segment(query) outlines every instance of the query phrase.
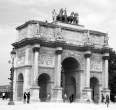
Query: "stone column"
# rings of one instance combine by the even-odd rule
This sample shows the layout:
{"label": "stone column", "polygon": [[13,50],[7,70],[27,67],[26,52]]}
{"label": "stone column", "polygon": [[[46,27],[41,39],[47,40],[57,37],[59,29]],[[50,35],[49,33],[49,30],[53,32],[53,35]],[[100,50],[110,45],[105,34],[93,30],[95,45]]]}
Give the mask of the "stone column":
{"label": "stone column", "polygon": [[31,92],[31,100],[34,101],[39,101],[39,87],[37,83],[37,78],[39,71],[38,72],[39,64],[38,66],[39,62],[39,55],[40,45],[35,45],[33,48],[34,58],[33,71],[33,78]]}
{"label": "stone column", "polygon": [[90,63],[91,51],[89,50],[85,52],[86,65],[85,72],[86,75],[85,78],[86,76],[85,81],[85,87],[83,91],[86,96],[84,96],[86,101],[88,100],[91,101],[91,95],[90,82]]}
{"label": "stone column", "polygon": [[56,67],[55,70],[56,70],[55,73],[55,86],[53,90],[53,97],[52,101],[60,102],[64,101],[62,99],[62,94],[61,81],[61,60],[62,48],[60,47],[59,46],[56,50],[56,63],[57,63],[55,67]]}
{"label": "stone column", "polygon": [[109,53],[107,52],[108,53],[105,52],[103,56],[104,67],[103,65],[104,69],[103,76],[103,93],[104,95],[108,94],[110,97],[110,91],[108,87],[108,80],[109,82],[108,75],[108,63]]}
{"label": "stone column", "polygon": [[87,51],[85,54],[86,62],[86,87],[90,88],[90,61],[91,51]]}
{"label": "stone column", "polygon": [[24,80],[24,92],[28,91],[29,89],[29,73],[30,71],[28,67],[29,63],[29,47],[27,46],[25,50],[25,67]]}

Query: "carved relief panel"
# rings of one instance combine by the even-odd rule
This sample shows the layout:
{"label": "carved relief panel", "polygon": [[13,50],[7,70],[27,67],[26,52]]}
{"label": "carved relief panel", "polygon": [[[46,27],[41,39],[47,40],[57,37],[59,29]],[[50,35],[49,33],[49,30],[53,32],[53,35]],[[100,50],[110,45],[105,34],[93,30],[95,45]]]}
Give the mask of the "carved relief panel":
{"label": "carved relief panel", "polygon": [[51,67],[51,68],[55,67],[55,56],[54,52],[55,54],[54,49],[49,48],[45,47],[43,47],[40,49],[39,62],[39,66],[42,67]]}
{"label": "carved relief panel", "polygon": [[62,33],[65,41],[70,44],[79,45],[83,45],[86,37],[84,34],[84,33],[77,32],[64,30],[63,29]]}
{"label": "carved relief panel", "polygon": [[40,29],[40,36],[46,40],[49,40],[52,41],[50,40],[54,41],[55,40],[54,33],[54,29],[52,28],[45,27],[41,26]]}
{"label": "carved relief panel", "polygon": [[27,37],[28,28],[24,28],[18,31],[18,41],[23,39]]}
{"label": "carved relief panel", "polygon": [[39,60],[39,66],[44,67],[54,67],[54,66],[55,62],[54,64],[55,60],[55,57],[54,56],[49,54],[43,54],[45,53],[41,54],[40,53]]}
{"label": "carved relief panel", "polygon": [[91,40],[93,44],[97,47],[102,47],[104,44],[104,36],[91,35]]}
{"label": "carved relief panel", "polygon": [[102,72],[102,56],[99,54],[92,54],[91,59],[90,67],[91,71],[95,71]]}
{"label": "carved relief panel", "polygon": [[17,52],[17,64],[15,65],[19,66],[24,65],[25,61],[25,50],[23,49],[19,49]]}

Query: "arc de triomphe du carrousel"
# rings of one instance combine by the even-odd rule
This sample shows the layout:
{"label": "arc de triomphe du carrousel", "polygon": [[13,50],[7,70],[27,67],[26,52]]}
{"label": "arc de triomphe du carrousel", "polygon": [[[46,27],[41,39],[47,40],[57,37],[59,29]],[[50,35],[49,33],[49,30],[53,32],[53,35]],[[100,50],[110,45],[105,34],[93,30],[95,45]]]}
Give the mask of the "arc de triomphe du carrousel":
{"label": "arc de triomphe du carrousel", "polygon": [[50,23],[46,21],[45,22],[41,21],[33,20],[28,21],[21,25],[16,28],[18,32],[18,37],[16,41],[12,44],[16,51],[15,66],[13,87],[14,89],[14,100],[23,100],[23,96],[24,92],[30,91],[31,96],[30,99],[31,101],[35,101],[62,102],[66,95],[67,100],[73,97],[73,101],[76,102],[82,101],[83,102],[89,101],[92,102],[101,102],[101,94],[105,95],[110,94],[110,90],[108,88],[108,60],[109,54],[108,39],[108,35],[109,34],[93,30],[86,29],[84,26],[79,24],[79,17],[78,13],[73,12],[68,16],[65,10],[61,9],[58,15],[54,9],[53,14],[53,22]]}

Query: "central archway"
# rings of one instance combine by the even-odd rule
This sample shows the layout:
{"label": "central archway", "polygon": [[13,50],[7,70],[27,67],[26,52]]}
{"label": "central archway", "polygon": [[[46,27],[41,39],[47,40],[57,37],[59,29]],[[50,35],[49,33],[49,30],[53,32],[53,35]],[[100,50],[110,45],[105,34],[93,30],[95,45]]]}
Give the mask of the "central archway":
{"label": "central archway", "polygon": [[71,57],[64,59],[62,63],[62,67],[61,78],[61,85],[63,89],[63,94],[65,94],[66,93],[69,100],[70,98],[73,94],[73,101],[76,99],[77,95],[77,91],[78,91],[76,87],[76,81],[77,83],[76,77],[78,73],[77,72],[79,68],[79,64],[76,59],[75,59]]}
{"label": "central archway", "polygon": [[38,81],[38,85],[40,88],[39,97],[42,102],[47,100],[47,95],[49,92],[49,87],[50,89],[49,84],[50,78],[48,74],[44,73],[43,73],[39,76]]}

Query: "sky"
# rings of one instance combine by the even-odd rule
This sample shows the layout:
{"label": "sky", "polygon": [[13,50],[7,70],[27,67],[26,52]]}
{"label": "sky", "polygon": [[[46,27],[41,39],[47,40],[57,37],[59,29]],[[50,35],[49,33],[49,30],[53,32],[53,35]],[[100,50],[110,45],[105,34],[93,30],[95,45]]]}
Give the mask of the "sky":
{"label": "sky", "polygon": [[108,33],[109,37],[109,46],[115,50],[116,50],[116,46],[115,42],[116,38],[115,39],[116,31],[116,0],[0,0],[0,85],[4,85],[9,83],[8,77],[10,72],[9,73],[10,64],[7,62],[11,59],[9,54],[12,48],[11,44],[16,41],[16,39],[18,36],[18,34],[16,30],[16,27],[24,23],[29,20],[36,20],[47,21],[45,20],[51,21],[52,19],[52,13],[51,13],[53,9],[56,9],[57,14],[61,8],[65,8],[67,9],[67,13],[70,14],[72,11],[80,13],[79,14],[79,24],[83,25],[87,28],[94,30],[102,31],[103,32]]}

